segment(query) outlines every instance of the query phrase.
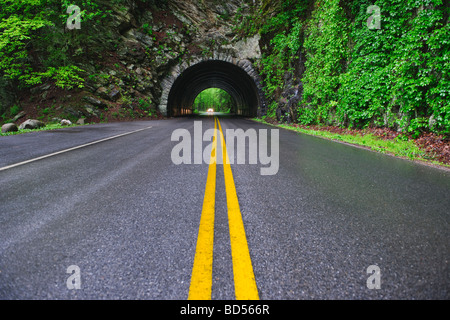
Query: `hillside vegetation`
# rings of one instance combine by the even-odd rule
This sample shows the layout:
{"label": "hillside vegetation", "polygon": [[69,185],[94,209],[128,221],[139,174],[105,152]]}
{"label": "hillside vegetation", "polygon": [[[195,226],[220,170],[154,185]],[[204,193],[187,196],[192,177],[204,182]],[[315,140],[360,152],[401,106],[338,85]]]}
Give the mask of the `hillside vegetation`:
{"label": "hillside vegetation", "polygon": [[[360,128],[370,126],[391,128],[418,136],[421,132],[429,131],[449,137],[450,127],[450,29],[448,21],[450,7],[439,0],[410,1],[406,0],[372,2],[363,0],[345,1],[334,0],[320,1],[283,0],[279,1],[265,1],[258,15],[241,25],[241,33],[259,32],[265,41],[264,54],[260,67],[266,82],[266,92],[271,104],[268,116],[291,121],[305,125],[324,124]],[[379,10],[378,17],[375,10],[369,11],[374,4]]]}

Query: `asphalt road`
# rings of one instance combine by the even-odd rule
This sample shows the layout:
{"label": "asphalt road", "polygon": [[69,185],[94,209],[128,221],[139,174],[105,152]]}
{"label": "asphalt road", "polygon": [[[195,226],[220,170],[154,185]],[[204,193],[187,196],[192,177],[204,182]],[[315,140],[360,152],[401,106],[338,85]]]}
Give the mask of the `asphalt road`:
{"label": "asphalt road", "polygon": [[[175,129],[187,129],[194,137],[194,121],[202,121],[202,131],[215,126],[212,117],[141,122],[102,124],[0,138],[0,299],[136,299],[183,300],[188,299],[209,164],[173,164],[171,152],[178,142],[170,140]],[[263,300],[353,299],[450,299],[449,267],[450,177],[449,172],[357,148],[279,129],[279,169],[275,175],[261,175],[262,163],[231,164],[232,171],[259,297]],[[223,165],[217,163],[215,205],[213,269],[211,298],[221,300],[235,299],[235,292]],[[220,122],[224,132],[228,129],[275,129],[249,120],[221,117]],[[69,289],[67,280],[74,274],[66,269],[71,266],[78,266],[80,289]],[[368,268],[375,265],[380,269],[377,278]],[[82,145],[86,146],[50,156],[44,156]],[[379,289],[368,286],[368,278],[373,285],[379,279]],[[40,160],[13,165],[43,156]]]}

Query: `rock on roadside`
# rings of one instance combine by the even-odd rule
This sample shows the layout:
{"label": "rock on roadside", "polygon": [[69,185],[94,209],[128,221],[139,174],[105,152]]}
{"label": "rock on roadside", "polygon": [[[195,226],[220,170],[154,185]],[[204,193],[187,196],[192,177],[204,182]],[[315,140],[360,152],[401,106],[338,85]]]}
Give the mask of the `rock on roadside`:
{"label": "rock on roadside", "polygon": [[39,120],[29,119],[27,120],[19,126],[19,130],[28,129],[37,129],[43,127],[45,127],[45,124]]}
{"label": "rock on roadside", "polygon": [[4,133],[10,132],[14,132],[18,131],[18,126],[17,128],[16,124],[12,123],[6,123],[8,124],[4,124],[1,128],[1,132]]}

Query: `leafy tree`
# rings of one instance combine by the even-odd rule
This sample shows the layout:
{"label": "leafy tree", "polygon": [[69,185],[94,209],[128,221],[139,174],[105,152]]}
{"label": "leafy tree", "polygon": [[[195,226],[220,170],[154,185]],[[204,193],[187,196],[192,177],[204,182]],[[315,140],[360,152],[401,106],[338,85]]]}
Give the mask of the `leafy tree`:
{"label": "leafy tree", "polygon": [[[61,1],[55,0],[0,0],[0,6],[2,10],[0,14],[0,74],[14,82],[18,88],[30,86],[42,83],[46,79],[53,79],[58,87],[70,89],[77,87],[83,87],[84,80],[82,76],[83,70],[76,63],[76,58],[80,56],[85,59],[90,50],[96,49],[100,34],[93,32],[110,13],[105,7],[107,2],[87,0],[65,0]],[[83,27],[79,30],[67,30],[66,25],[69,15],[66,9],[71,5],[76,5],[81,9],[80,13]]]}
{"label": "leafy tree", "polygon": [[32,45],[33,40],[36,38],[37,30],[53,23],[47,20],[44,13],[42,13],[42,1],[36,0],[26,0],[20,1],[4,0],[0,0],[0,6],[2,10],[0,14],[0,70],[6,78],[16,81],[21,84],[32,84],[40,82],[40,77],[33,74],[33,70],[29,58],[29,49]]}
{"label": "leafy tree", "polygon": [[225,91],[221,89],[217,88],[210,88],[203,91],[196,97],[193,108],[198,111],[205,111],[210,108],[212,108],[218,112],[228,112],[233,109],[235,104],[233,98]]}

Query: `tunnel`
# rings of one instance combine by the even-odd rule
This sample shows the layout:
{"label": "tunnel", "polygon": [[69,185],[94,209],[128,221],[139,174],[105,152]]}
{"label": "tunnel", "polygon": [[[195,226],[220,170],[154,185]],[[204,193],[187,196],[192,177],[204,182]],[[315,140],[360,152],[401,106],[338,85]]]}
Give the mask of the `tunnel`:
{"label": "tunnel", "polygon": [[197,63],[183,71],[174,81],[169,93],[167,103],[167,115],[171,117],[189,115],[193,113],[193,104],[198,94],[207,89],[212,88],[224,89],[233,99],[235,103],[235,110],[230,110],[233,114],[245,117],[253,117],[257,116],[261,101],[259,90],[257,84],[253,78],[246,72],[246,70],[235,64],[219,60],[210,60]]}

